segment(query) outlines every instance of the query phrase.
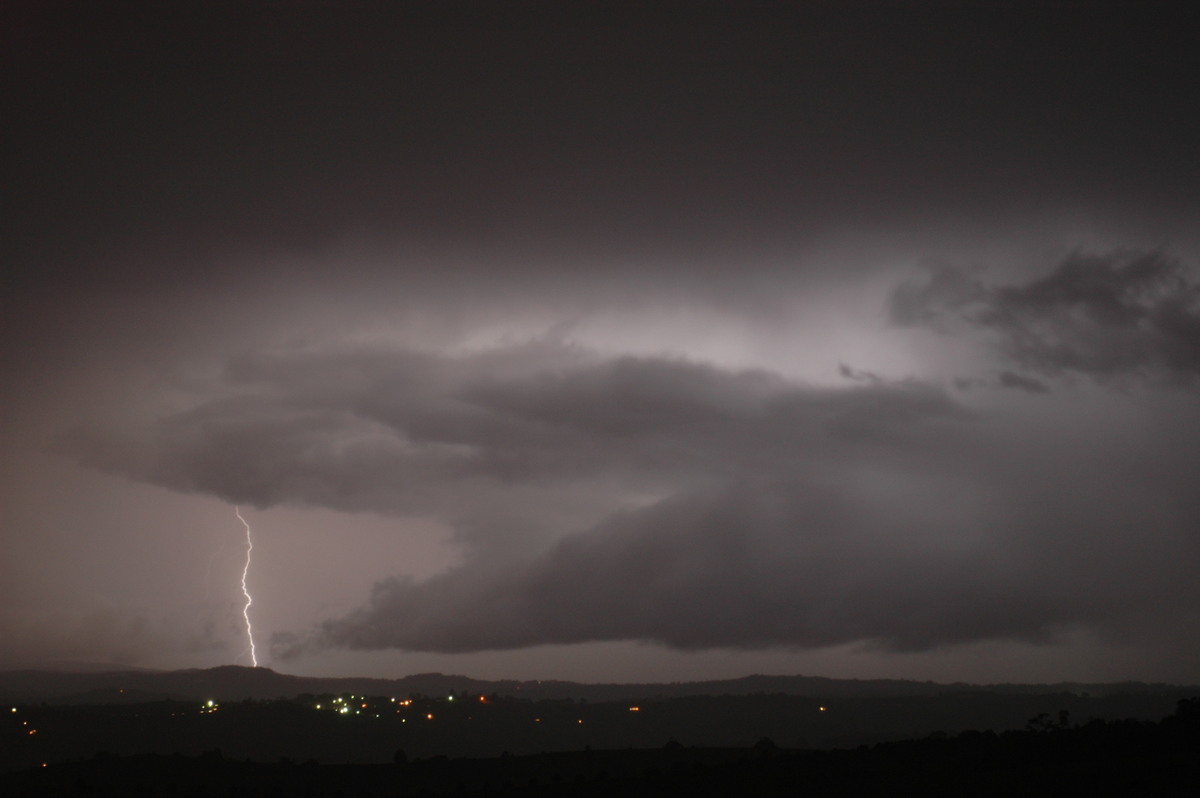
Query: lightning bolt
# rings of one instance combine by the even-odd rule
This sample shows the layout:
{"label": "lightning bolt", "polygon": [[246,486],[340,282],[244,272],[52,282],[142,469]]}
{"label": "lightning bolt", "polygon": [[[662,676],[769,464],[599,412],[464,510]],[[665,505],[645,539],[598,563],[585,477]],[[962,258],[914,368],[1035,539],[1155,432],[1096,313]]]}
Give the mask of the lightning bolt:
{"label": "lightning bolt", "polygon": [[253,667],[258,667],[255,645],[249,611],[252,604],[252,598],[247,587],[247,576],[251,561],[251,555],[253,548],[250,526],[240,513],[240,508],[235,504],[235,514],[244,526],[246,530],[246,558],[241,581],[242,590],[245,598],[243,613],[249,645],[249,651]]}

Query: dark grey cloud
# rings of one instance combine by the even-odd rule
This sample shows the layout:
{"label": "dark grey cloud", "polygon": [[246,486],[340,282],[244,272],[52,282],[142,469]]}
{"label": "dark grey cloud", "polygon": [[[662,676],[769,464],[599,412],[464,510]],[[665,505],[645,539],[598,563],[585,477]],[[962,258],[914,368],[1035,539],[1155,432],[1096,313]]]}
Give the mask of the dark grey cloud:
{"label": "dark grey cloud", "polygon": [[245,12],[210,3],[119,10],[80,7],[70,14],[34,3],[6,3],[3,103],[11,109],[5,179],[14,200],[0,219],[12,279],[52,295],[64,279],[92,291],[186,284],[193,289],[236,276],[238,254],[311,253],[355,230],[476,251],[609,252],[628,262],[648,252],[721,253],[739,259],[835,226],[892,220],[906,226],[966,212],[992,221],[1014,207],[1073,205],[1081,193],[1154,212],[1195,207],[1197,116],[1185,102],[1197,57],[1181,13],[1158,7],[1064,3],[1034,8],[936,6],[917,13],[896,3],[717,3],[624,4],[618,14],[607,4],[516,3],[482,11],[476,4],[352,3]]}
{"label": "dark grey cloud", "polygon": [[[999,637],[1043,641],[1065,625],[1112,632],[1122,611],[1145,627],[1162,607],[1199,606],[1184,564],[1196,561],[1195,408],[1184,401],[1198,374],[1196,282],[1154,244],[1195,257],[1200,116],[1188,102],[1198,52],[1182,9],[1070,2],[1029,8],[979,3],[914,12],[903,3],[648,3],[614,13],[611,4],[308,4],[296,13],[154,4],[130,14],[99,6],[65,14],[53,4],[4,3],[1,94],[8,116],[0,238],[7,279],[0,315],[5,489],[21,513],[10,538],[41,542],[43,528],[61,529],[62,551],[31,568],[23,606],[42,606],[44,579],[87,543],[122,555],[96,567],[96,593],[131,596],[130,562],[184,577],[209,554],[149,555],[128,516],[133,502],[166,508],[152,526],[195,543],[204,508],[228,521],[216,502],[385,514],[384,524],[453,530],[454,566],[396,564],[416,580],[382,582],[364,609],[299,637],[310,645],[467,651],[553,641],[643,639],[681,648],[816,645],[862,639],[904,650]],[[897,282],[891,270],[922,257],[1001,264],[989,275],[946,265],[892,293],[891,319],[908,330],[883,331],[878,296]],[[1142,254],[1074,255],[1039,278],[1017,268],[1027,256],[1076,245],[1141,247]],[[321,563],[352,534],[349,515],[287,511],[330,533],[303,556]],[[40,441],[82,416],[93,418],[64,442],[73,459],[43,454]],[[69,523],[42,520],[64,494],[74,497]],[[261,602],[266,630],[272,614],[308,585]],[[348,591],[370,578],[347,564],[337,577]],[[62,601],[95,605],[82,585],[65,585]],[[138,625],[97,624],[133,640],[149,640]],[[236,627],[191,637],[240,641]],[[1136,381],[1142,389],[1116,398],[1105,389]],[[1089,390],[1062,390],[1081,375]]]}
{"label": "dark grey cloud", "polygon": [[1050,392],[1049,387],[1042,381],[1029,376],[1008,371],[1002,371],[997,378],[997,382],[1001,387],[1019,390],[1034,394],[1045,394]]}
{"label": "dark grey cloud", "polygon": [[895,288],[890,298],[890,315],[893,322],[902,325],[925,325],[940,329],[955,318],[962,308],[978,302],[987,294],[987,290],[979,280],[961,269],[946,264],[934,263],[928,265],[926,279],[921,282],[904,282]]}
{"label": "dark grey cloud", "polygon": [[[930,544],[929,531],[914,517],[886,516],[876,508],[856,504],[849,495],[801,482],[740,483],[714,494],[687,494],[639,511],[618,514],[597,528],[562,541],[542,557],[515,569],[490,574],[464,568],[421,583],[397,580],[376,585],[367,609],[327,624],[306,644],[372,648],[393,647],[447,652],[616,639],[654,641],[680,648],[795,646],[808,648],[868,639],[891,648],[909,650],[971,640],[1007,638],[1046,640],[1057,626],[1086,619],[1093,611],[1086,596],[1062,596],[1062,583],[1031,584],[1013,561],[979,549],[955,550]],[[277,652],[284,656],[304,650],[295,640],[281,640]]]}
{"label": "dark grey cloud", "polygon": [[542,553],[500,569],[474,562],[422,582],[402,579],[377,583],[366,608],[324,624],[310,635],[278,638],[273,652],[284,660],[324,646],[458,652],[607,640],[642,640],[686,650],[709,648],[816,647],[863,641],[888,650],[914,651],[967,642],[1003,639],[1047,643],[1067,629],[1083,627],[1118,632],[1129,619],[1188,605],[1197,598],[1180,560],[1199,543],[1190,532],[1200,509],[1181,492],[1176,463],[1149,464],[1151,454],[1098,449],[1001,432],[1014,439],[1008,451],[988,451],[984,435],[938,466],[909,462],[894,468],[871,456],[846,465],[794,462],[791,477],[728,480],[706,491],[683,491],[650,506],[613,513],[595,526],[564,538]]}
{"label": "dark grey cloud", "polygon": [[600,356],[572,346],[542,343],[453,357],[401,351],[368,351],[239,359],[230,366],[223,392],[186,410],[163,416],[136,437],[88,427],[77,431],[64,444],[88,465],[178,490],[205,493],[235,502],[265,506],[288,502],[355,510],[418,511],[442,503],[444,486],[455,482],[511,486],[526,483],[558,487],[573,481],[609,477],[635,483],[676,487],[680,481],[785,475],[796,463],[908,450],[921,455],[926,429],[939,428],[947,438],[967,414],[937,388],[919,383],[874,384],[835,389],[805,387],[766,371],[732,371],[681,359]]}
{"label": "dark grey cloud", "polygon": [[[458,652],[601,640],[646,640],[681,648],[833,645],[860,639],[903,651],[985,639],[1049,640],[1063,627],[1111,621],[1122,591],[1133,590],[1122,570],[1138,557],[1158,563],[1167,540],[1192,517],[1172,489],[1131,487],[1104,465],[1129,457],[1102,447],[1081,467],[1070,443],[1027,439],[952,400],[943,389],[916,380],[894,381],[844,368],[850,385],[823,387],[800,384],[771,371],[726,369],[681,358],[612,356],[560,342],[543,341],[454,355],[374,348],[239,357],[190,409],[163,415],[139,437],[94,429],[76,434],[68,445],[89,465],[166,487],[259,506],[290,504],[444,517],[470,549],[461,565],[424,581],[388,580],[376,585],[366,608],[306,633],[278,638],[275,652],[282,657],[328,646]],[[1153,505],[1174,513],[1136,555],[1123,542],[1089,559],[1071,560],[1074,547],[1118,537]]]}
{"label": "dark grey cloud", "polygon": [[[1182,263],[1158,251],[1145,253],[1071,254],[1048,275],[1022,284],[991,286],[966,271],[947,266],[932,267],[925,281],[901,284],[891,295],[891,319],[900,325],[920,325],[944,332],[966,329],[986,333],[1012,365],[1041,376],[1082,375],[1102,380],[1130,377],[1192,385],[1200,374],[1200,285]],[[999,379],[1004,387],[1035,388],[1030,376],[1006,371]]]}
{"label": "dark grey cloud", "polygon": [[882,376],[874,372],[867,370],[857,369],[845,363],[839,363],[838,370],[839,375],[849,380],[870,384],[878,385],[887,382]]}

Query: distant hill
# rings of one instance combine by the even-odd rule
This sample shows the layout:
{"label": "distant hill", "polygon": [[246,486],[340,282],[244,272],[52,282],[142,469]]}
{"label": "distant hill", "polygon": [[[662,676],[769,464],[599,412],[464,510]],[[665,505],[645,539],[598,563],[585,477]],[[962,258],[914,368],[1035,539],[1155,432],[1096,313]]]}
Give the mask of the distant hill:
{"label": "distant hill", "polygon": [[68,672],[44,670],[0,671],[0,701],[11,703],[87,704],[132,703],[163,699],[192,700],[216,699],[225,700],[288,698],[303,694],[348,693],[385,696],[446,695],[451,691],[534,699],[571,699],[595,701],[619,701],[704,695],[711,696],[767,694],[801,695],[818,699],[932,696],[984,692],[1014,695],[1065,694],[1098,696],[1147,693],[1198,694],[1200,687],[1130,682],[1107,684],[1084,683],[976,685],[961,683],[946,684],[900,680],[846,680],[821,677],[753,675],[729,680],[648,684],[587,684],[564,681],[490,681],[437,673],[417,674],[398,679],[338,677],[303,677],[278,673],[266,667],[223,666],[214,668],[167,671]]}

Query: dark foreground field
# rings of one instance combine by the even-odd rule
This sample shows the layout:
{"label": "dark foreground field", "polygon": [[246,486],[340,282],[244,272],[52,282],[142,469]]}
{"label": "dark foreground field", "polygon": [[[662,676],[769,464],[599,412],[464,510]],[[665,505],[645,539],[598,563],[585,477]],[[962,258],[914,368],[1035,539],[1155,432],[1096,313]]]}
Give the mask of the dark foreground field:
{"label": "dark foreground field", "polygon": [[1175,713],[1159,722],[1095,720],[1072,726],[1067,718],[1039,717],[1022,731],[961,733],[843,750],[811,751],[781,748],[766,737],[744,748],[687,747],[674,742],[653,749],[583,750],[488,758],[409,757],[398,751],[393,764],[323,765],[314,761],[262,763],[228,759],[215,750],[196,756],[147,754],[123,756],[103,753],[80,761],[58,762],[0,777],[4,795],[17,797],[52,796],[343,796],[506,795],[651,796],[713,794],[770,796],[959,795],[1200,795],[1200,700],[1181,701]]}

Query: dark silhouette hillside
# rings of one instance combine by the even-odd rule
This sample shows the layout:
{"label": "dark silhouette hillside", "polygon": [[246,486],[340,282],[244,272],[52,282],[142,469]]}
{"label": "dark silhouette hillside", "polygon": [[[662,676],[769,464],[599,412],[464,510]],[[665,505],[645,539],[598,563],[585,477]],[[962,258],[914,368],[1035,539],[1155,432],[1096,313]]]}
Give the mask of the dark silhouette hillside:
{"label": "dark silhouette hillside", "polygon": [[6,794],[19,798],[48,795],[127,796],[303,796],[334,795],[377,796],[455,795],[548,796],[686,796],[718,793],[757,796],[854,796],[903,793],[923,796],[1176,795],[1198,794],[1200,776],[1194,755],[1200,744],[1200,698],[1180,702],[1174,714],[1158,722],[1092,720],[1079,726],[1070,724],[1068,716],[1032,719],[1028,729],[999,733],[974,731],[859,747],[851,750],[807,751],[779,747],[767,737],[741,748],[688,747],[677,743],[642,749],[576,751],[483,759],[436,757],[412,760],[398,753],[391,765],[323,765],[286,759],[273,763],[238,762],[213,749],[194,757],[149,755],[122,757],[106,754],[12,774],[5,778]]}
{"label": "dark silhouette hillside", "polygon": [[304,695],[270,700],[169,700],[77,705],[16,704],[0,715],[0,731],[7,743],[0,751],[0,772],[89,757],[102,750],[120,756],[179,753],[190,757],[218,748],[234,759],[272,762],[281,758],[350,764],[391,763],[398,748],[414,759],[434,756],[477,757],[591,749],[653,748],[672,738],[685,745],[709,748],[745,748],[764,738],[786,749],[842,748],[984,728],[1000,732],[1027,728],[1059,729],[1062,717],[1147,719],[1164,717],[1179,698],[1167,693],[1131,693],[1096,697],[1068,694],[1008,695],[977,691],[927,696],[875,697],[820,699],[807,696],[768,694],[652,698],[631,702],[523,698],[453,692],[437,695],[384,696],[353,693]]}

